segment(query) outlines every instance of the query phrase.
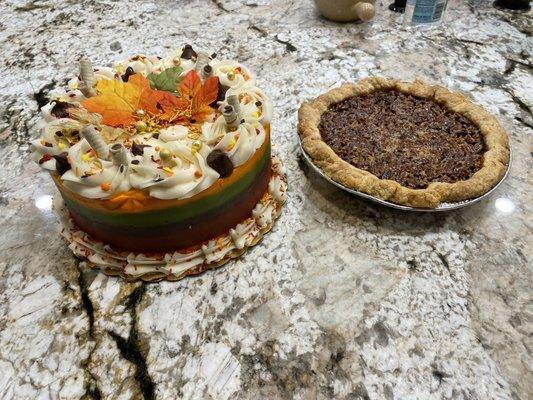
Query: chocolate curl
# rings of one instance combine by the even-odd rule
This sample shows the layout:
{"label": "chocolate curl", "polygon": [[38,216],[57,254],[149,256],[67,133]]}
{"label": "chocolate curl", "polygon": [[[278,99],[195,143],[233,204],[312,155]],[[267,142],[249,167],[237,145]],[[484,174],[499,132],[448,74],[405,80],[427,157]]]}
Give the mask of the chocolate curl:
{"label": "chocolate curl", "polygon": [[210,56],[206,53],[204,52],[199,52],[197,55],[197,59],[195,67],[196,71],[199,72],[204,70],[204,68],[211,60]]}
{"label": "chocolate curl", "polygon": [[73,119],[79,121],[80,123],[87,124],[100,125],[102,119],[100,115],[95,113],[90,113],[85,109],[81,107],[76,107],[72,106],[69,110],[69,116]]}
{"label": "chocolate curl", "polygon": [[117,143],[113,145],[112,145],[110,149],[109,150],[113,163],[117,166],[123,165],[127,166],[128,164],[128,159],[125,148],[121,143]]}
{"label": "chocolate curl", "polygon": [[92,125],[90,124],[83,127],[81,131],[81,136],[86,139],[89,144],[93,149],[96,153],[99,158],[104,159],[108,159],[109,155],[109,149],[107,145],[103,139],[100,135],[99,131]]}
{"label": "chocolate curl", "polygon": [[240,103],[237,95],[229,95],[227,98],[227,103],[231,106],[232,106],[235,111],[237,115],[238,120],[240,121],[241,117],[241,114]]}
{"label": "chocolate curl", "polygon": [[240,119],[238,118],[238,114],[237,114],[232,106],[228,104],[223,108],[222,113],[223,117],[225,118],[226,124],[228,128],[233,130],[237,129],[240,123]]}
{"label": "chocolate curl", "polygon": [[91,62],[88,59],[84,58],[80,60],[80,75],[81,81],[80,89],[83,94],[87,97],[91,97],[96,95],[96,91],[95,91],[94,87],[96,83],[96,80]]}

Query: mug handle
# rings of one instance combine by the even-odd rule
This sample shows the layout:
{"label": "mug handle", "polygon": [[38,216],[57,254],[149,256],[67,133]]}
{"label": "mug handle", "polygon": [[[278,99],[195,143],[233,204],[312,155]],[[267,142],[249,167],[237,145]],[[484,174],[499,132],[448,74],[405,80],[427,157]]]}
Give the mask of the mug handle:
{"label": "mug handle", "polygon": [[354,11],[358,18],[365,22],[371,20],[375,15],[375,6],[372,4],[367,2],[361,1],[357,1],[357,3],[352,6],[352,10]]}

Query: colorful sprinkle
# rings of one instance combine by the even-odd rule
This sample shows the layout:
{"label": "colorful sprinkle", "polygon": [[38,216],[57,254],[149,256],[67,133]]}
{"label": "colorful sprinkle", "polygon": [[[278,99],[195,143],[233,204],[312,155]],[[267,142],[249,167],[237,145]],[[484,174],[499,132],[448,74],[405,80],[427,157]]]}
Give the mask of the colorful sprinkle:
{"label": "colorful sprinkle", "polygon": [[38,163],[41,164],[47,161],[51,160],[52,157],[48,154],[44,154],[42,158],[40,159]]}
{"label": "colorful sprinkle", "polygon": [[146,131],[147,127],[147,126],[146,122],[142,121],[137,121],[135,124],[135,128],[137,132],[142,132]]}
{"label": "colorful sprinkle", "polygon": [[191,146],[191,152],[193,155],[197,153],[201,148],[202,147],[202,143],[199,141],[194,141]]}

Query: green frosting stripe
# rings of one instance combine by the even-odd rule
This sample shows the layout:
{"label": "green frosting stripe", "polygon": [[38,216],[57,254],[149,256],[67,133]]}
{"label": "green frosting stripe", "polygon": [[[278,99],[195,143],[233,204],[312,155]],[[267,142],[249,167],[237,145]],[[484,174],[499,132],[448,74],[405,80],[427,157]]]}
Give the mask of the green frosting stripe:
{"label": "green frosting stripe", "polygon": [[93,222],[121,228],[138,227],[145,227],[147,228],[178,223],[210,212],[232,201],[249,188],[255,180],[268,165],[270,158],[270,145],[263,155],[253,167],[236,182],[226,187],[215,196],[209,196],[201,198],[193,202],[188,203],[186,207],[180,206],[165,209],[134,213],[125,213],[110,212],[88,208],[65,195],[62,196],[67,206],[72,213],[80,215]]}

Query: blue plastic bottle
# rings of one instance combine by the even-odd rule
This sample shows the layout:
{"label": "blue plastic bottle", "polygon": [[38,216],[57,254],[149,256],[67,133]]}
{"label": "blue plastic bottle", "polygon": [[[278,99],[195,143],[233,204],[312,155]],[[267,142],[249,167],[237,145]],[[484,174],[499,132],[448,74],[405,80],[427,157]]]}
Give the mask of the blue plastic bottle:
{"label": "blue plastic bottle", "polygon": [[407,0],[404,19],[404,23],[413,25],[424,24],[435,24],[440,22],[444,13],[446,6],[446,0]]}

